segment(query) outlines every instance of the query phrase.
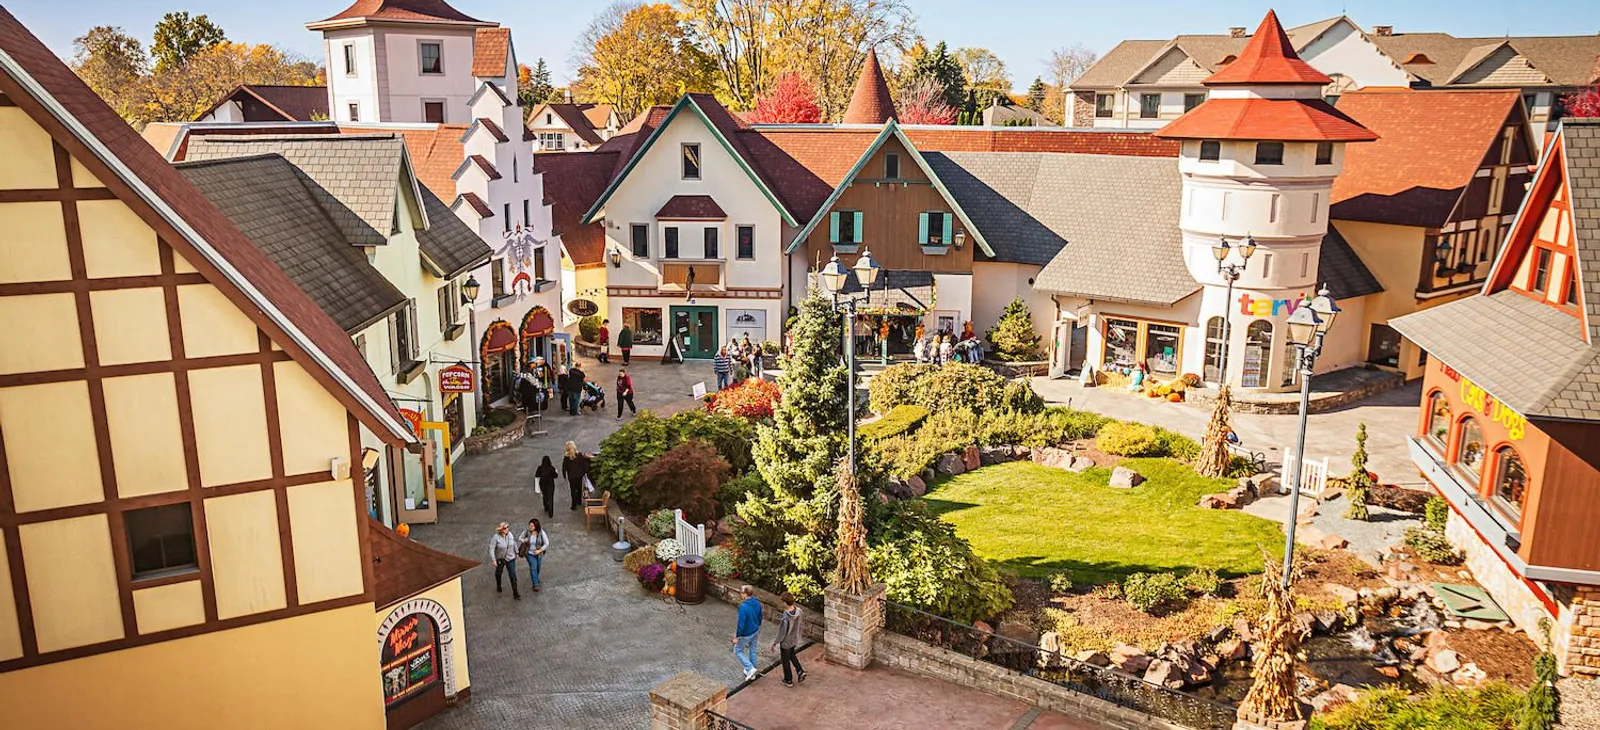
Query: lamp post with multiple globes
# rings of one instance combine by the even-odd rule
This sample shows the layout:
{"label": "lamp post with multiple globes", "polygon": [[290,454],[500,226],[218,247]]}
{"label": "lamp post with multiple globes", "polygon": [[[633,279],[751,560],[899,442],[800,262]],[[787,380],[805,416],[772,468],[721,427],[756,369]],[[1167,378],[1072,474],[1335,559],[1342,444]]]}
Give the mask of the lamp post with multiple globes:
{"label": "lamp post with multiple globes", "polygon": [[847,390],[849,462],[852,473],[856,467],[855,421],[856,415],[856,361],[854,351],[853,330],[859,299],[851,297],[841,299],[849,276],[853,273],[862,290],[869,291],[882,273],[882,268],[871,255],[870,250],[863,250],[855,265],[847,270],[835,254],[820,272],[821,283],[833,297],[835,310],[842,314],[844,326],[843,345],[846,356],[848,372]]}
{"label": "lamp post with multiple globes", "polygon": [[[1257,247],[1253,237],[1247,234],[1244,240],[1237,245],[1231,245],[1226,237],[1219,237],[1218,242],[1211,250],[1217,262],[1217,271],[1227,281],[1227,291],[1223,309],[1224,318],[1218,380],[1219,386],[1225,386],[1228,379],[1227,367],[1229,350],[1231,349],[1231,323],[1232,299],[1234,284],[1241,277]],[[1239,263],[1228,263],[1230,256],[1235,250],[1238,254]]]}
{"label": "lamp post with multiple globes", "polygon": [[1291,365],[1299,368],[1301,389],[1294,463],[1285,478],[1290,497],[1288,512],[1282,581],[1283,588],[1287,589],[1291,578],[1298,507],[1308,421],[1310,382],[1316,359],[1320,355],[1325,336],[1340,310],[1324,285],[1313,299],[1303,300],[1287,320],[1287,337],[1297,350],[1296,362]]}

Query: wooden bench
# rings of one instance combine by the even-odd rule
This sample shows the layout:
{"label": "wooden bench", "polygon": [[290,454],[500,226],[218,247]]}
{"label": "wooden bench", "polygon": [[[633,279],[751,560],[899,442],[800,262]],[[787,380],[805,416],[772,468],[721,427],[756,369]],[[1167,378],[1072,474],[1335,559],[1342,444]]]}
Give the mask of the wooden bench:
{"label": "wooden bench", "polygon": [[601,518],[603,526],[607,519],[607,507],[609,503],[610,495],[609,491],[605,491],[600,498],[584,498],[584,515],[586,531],[591,529],[591,518],[596,517]]}

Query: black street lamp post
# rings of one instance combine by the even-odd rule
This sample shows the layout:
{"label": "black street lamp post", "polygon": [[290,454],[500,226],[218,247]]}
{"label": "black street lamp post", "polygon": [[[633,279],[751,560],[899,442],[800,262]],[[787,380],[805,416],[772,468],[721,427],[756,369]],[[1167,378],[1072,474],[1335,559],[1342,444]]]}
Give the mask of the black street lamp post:
{"label": "black street lamp post", "polygon": [[853,337],[853,327],[859,299],[853,298],[840,298],[852,270],[863,291],[869,291],[882,272],[881,266],[872,257],[869,250],[864,250],[854,266],[847,270],[835,254],[820,273],[823,285],[833,296],[835,310],[842,314],[844,326],[844,346],[848,370],[847,393],[847,409],[849,462],[852,473],[856,468],[855,422],[856,414],[856,366]]}
{"label": "black street lamp post", "polygon": [[1297,439],[1294,461],[1289,474],[1284,475],[1290,493],[1283,568],[1282,584],[1286,590],[1290,584],[1301,480],[1305,455],[1310,385],[1316,358],[1320,355],[1325,336],[1340,310],[1324,286],[1313,300],[1303,300],[1287,321],[1287,336],[1297,349],[1297,362],[1292,364],[1300,369],[1300,401],[1298,417]]}
{"label": "black street lamp post", "polygon": [[[1231,324],[1232,296],[1235,283],[1246,269],[1249,261],[1258,246],[1248,233],[1244,240],[1237,246],[1231,245],[1226,237],[1219,237],[1218,243],[1211,248],[1217,262],[1218,272],[1227,281],[1227,291],[1224,303],[1224,327],[1222,335],[1222,347],[1218,377],[1219,387],[1226,385],[1228,378],[1227,368],[1229,351],[1231,347]],[[1226,260],[1234,250],[1239,254],[1239,263],[1230,263]]]}

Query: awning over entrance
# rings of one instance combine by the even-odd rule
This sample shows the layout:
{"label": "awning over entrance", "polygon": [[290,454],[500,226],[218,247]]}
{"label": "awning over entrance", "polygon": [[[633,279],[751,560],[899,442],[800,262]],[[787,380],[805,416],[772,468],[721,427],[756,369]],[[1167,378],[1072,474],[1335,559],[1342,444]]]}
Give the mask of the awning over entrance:
{"label": "awning over entrance", "polygon": [[[934,273],[926,271],[907,271],[885,270],[859,307],[862,311],[913,314],[920,314],[932,309],[935,301]],[[846,278],[846,284],[842,296],[861,295],[862,288],[853,275]]]}
{"label": "awning over entrance", "polygon": [[522,337],[527,338],[546,336],[554,332],[554,323],[551,314],[544,307],[536,307],[525,316],[522,327]]}
{"label": "awning over entrance", "polygon": [[509,324],[503,321],[497,321],[491,325],[485,336],[483,347],[483,351],[485,355],[498,353],[515,349],[517,341],[516,335]]}

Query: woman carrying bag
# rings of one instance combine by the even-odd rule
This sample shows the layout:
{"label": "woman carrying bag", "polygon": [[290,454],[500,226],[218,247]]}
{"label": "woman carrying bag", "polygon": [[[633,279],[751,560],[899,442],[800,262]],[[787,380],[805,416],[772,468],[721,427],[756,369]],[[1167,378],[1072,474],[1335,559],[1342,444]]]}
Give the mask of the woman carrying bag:
{"label": "woman carrying bag", "polygon": [[543,507],[548,518],[553,518],[554,500],[554,492],[558,475],[550,457],[547,455],[542,458],[542,462],[535,472],[535,492],[540,495]]}
{"label": "woman carrying bag", "polygon": [[578,451],[574,442],[568,441],[565,445],[565,454],[561,468],[562,475],[568,480],[571,500],[570,510],[577,511],[583,503],[585,492],[593,490],[588,477],[591,457],[587,454]]}
{"label": "woman carrying bag", "polygon": [[542,559],[549,546],[549,539],[539,520],[530,519],[527,530],[519,536],[518,552],[527,562],[533,592],[540,592]]}

